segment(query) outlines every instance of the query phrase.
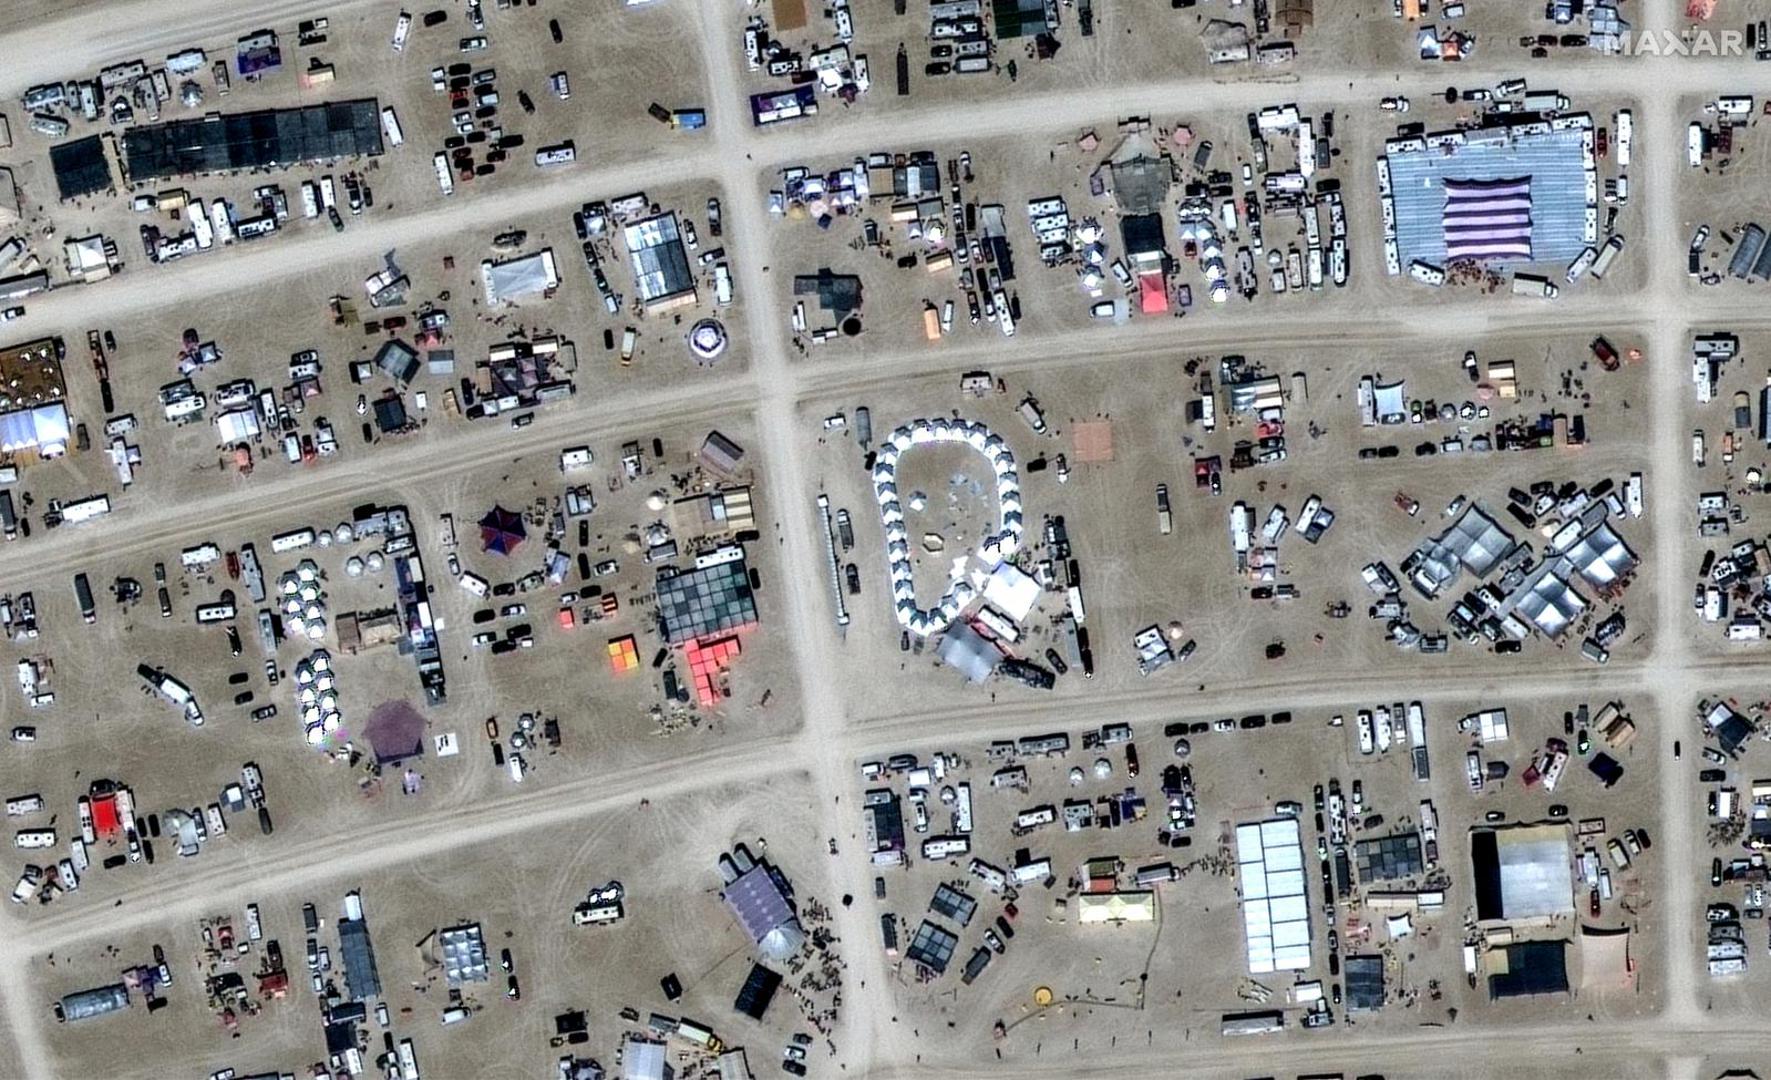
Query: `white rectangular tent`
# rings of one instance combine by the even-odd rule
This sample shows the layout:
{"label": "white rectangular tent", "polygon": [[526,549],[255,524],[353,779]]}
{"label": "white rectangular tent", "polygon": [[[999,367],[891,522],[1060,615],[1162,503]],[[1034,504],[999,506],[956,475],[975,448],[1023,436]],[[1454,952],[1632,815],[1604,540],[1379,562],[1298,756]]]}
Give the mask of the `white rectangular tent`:
{"label": "white rectangular tent", "polygon": [[1307,969],[1311,961],[1311,939],[1306,882],[1297,820],[1283,818],[1237,826],[1236,834],[1249,972],[1255,974]]}

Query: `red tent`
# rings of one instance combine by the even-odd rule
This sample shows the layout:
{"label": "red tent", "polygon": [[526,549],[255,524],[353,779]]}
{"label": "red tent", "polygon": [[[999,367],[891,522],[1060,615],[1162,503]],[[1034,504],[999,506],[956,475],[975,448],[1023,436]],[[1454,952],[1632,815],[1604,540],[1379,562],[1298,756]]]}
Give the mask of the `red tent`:
{"label": "red tent", "polygon": [[1139,275],[1139,287],[1140,309],[1143,314],[1160,314],[1168,311],[1168,302],[1164,277],[1160,272],[1150,272]]}
{"label": "red tent", "polygon": [[94,831],[100,837],[111,837],[120,830],[121,824],[115,794],[94,796],[91,801]]}

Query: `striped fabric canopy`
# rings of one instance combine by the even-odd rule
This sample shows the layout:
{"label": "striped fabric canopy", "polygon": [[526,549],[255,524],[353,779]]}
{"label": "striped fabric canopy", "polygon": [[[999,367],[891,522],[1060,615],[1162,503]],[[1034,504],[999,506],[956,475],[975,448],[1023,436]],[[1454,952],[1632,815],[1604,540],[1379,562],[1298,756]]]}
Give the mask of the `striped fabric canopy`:
{"label": "striped fabric canopy", "polygon": [[1515,179],[1473,180],[1444,180],[1446,196],[1443,224],[1447,261],[1460,259],[1526,261],[1531,260],[1531,214],[1530,177]]}

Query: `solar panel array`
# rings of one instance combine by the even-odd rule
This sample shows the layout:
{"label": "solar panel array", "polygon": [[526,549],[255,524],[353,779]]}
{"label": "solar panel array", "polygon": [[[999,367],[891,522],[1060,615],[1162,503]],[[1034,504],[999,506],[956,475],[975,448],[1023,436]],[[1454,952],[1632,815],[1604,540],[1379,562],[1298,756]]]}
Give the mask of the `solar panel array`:
{"label": "solar panel array", "polygon": [[1311,960],[1311,938],[1300,835],[1296,818],[1283,818],[1237,826],[1237,855],[1241,877],[1248,966],[1251,975],[1309,968]]}
{"label": "solar panel array", "polygon": [[950,962],[957,945],[958,936],[925,918],[914,934],[906,955],[912,962],[920,964],[939,974],[944,972]]}
{"label": "solar panel array", "polygon": [[1418,833],[1409,832],[1358,841],[1355,846],[1360,883],[1405,879],[1420,875],[1425,870]]}
{"label": "solar panel array", "polygon": [[704,635],[728,631],[757,622],[757,610],[744,560],[740,559],[659,578],[657,582],[658,609],[664,625],[666,641],[674,645]]}

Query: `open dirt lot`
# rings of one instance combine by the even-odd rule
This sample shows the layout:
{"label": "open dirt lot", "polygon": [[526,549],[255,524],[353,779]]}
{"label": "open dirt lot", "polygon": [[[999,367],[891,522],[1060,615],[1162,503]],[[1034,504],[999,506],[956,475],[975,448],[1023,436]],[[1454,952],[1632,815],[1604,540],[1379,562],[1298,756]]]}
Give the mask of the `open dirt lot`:
{"label": "open dirt lot", "polygon": [[[1062,517],[1082,578],[1096,673],[1086,685],[1056,623],[1066,604],[1062,591],[1046,590],[1021,654],[1038,661],[1049,646],[1065,656],[1073,672],[1058,679],[1059,695],[1127,692],[1162,681],[1216,687],[1244,683],[1304,685],[1314,676],[1355,668],[1401,675],[1486,670],[1498,659],[1458,641],[1444,657],[1399,651],[1364,611],[1370,601],[1358,569],[1374,559],[1397,566],[1415,544],[1445,527],[1441,511],[1459,493],[1500,515],[1510,486],[1564,479],[1587,485],[1609,476],[1619,483],[1646,464],[1620,419],[1602,419],[1587,397],[1599,393],[1615,408],[1644,401],[1643,364],[1601,372],[1588,353],[1591,335],[1488,340],[1479,350],[1484,363],[1515,359],[1520,397],[1493,401],[1488,422],[1362,427],[1356,402],[1360,377],[1405,378],[1408,399],[1460,402],[1474,391],[1452,350],[1434,356],[1381,342],[1346,351],[1252,353],[1247,358],[1286,385],[1286,460],[1236,471],[1230,468],[1233,443],[1253,437],[1251,422],[1222,423],[1212,434],[1186,418],[1194,383],[1185,360],[1136,359],[1057,368],[991,368],[1005,392],[972,398],[953,376],[932,376],[895,388],[891,410],[877,399],[826,399],[803,406],[800,431],[816,480],[852,518],[856,544],[841,557],[856,564],[862,585],[842,647],[886,684],[901,687],[923,708],[982,701],[984,694],[926,655],[899,652],[899,627],[889,612],[882,530],[852,423],[837,433],[824,430],[821,419],[868,403],[876,441],[914,417],[948,415],[983,422],[1007,440],[1020,465],[1028,534],[1036,562],[1057,559],[1042,533],[1046,519]],[[1280,542],[1280,581],[1297,586],[1295,600],[1251,600],[1252,582],[1237,575],[1226,522],[1231,503],[1245,500],[1261,523],[1276,503],[1294,520],[1311,494],[1336,513],[1336,522],[1317,545],[1306,543],[1289,527]],[[1551,410],[1587,413],[1590,445],[1526,455],[1414,455],[1414,445]],[[1177,620],[1198,653],[1173,669],[1140,679],[1130,641],[1139,630]],[[946,551],[923,551],[920,527],[910,529],[926,605],[960,546],[977,543],[978,529],[958,537],[938,515],[927,529],[945,535]],[[1497,658],[1514,671],[1541,671],[1581,664],[1574,636],[1559,649],[1542,638],[1527,642],[1522,656]],[[1638,588],[1623,597],[1632,631],[1616,647],[1617,656],[1644,656],[1655,598]],[[1078,423],[1111,421],[1113,460],[1084,462],[1074,442]],[[911,472],[908,457],[899,493],[925,492],[934,508],[948,506],[947,476]],[[1426,633],[1440,629],[1451,598],[1428,602],[1407,591],[1414,622]],[[1195,486],[1194,462],[1214,455],[1221,461],[1222,495]],[[1652,560],[1653,536],[1632,518],[1617,525],[1639,556]],[[1050,434],[1035,436],[1015,409],[1029,393],[1039,401]],[[1173,535],[1160,535],[1155,498],[1156,485],[1167,485],[1176,522]],[[873,698],[856,704],[861,719],[883,718],[904,706]],[[1359,460],[1358,450],[1387,445],[1401,449],[1394,460]],[[1023,698],[1033,692],[1007,682],[989,687],[994,697]],[[1412,518],[1393,503],[1398,490],[1422,503]],[[1350,619],[1331,618],[1325,610],[1338,600],[1354,607]],[[1282,660],[1262,660],[1263,649],[1278,640],[1288,647]],[[1217,378],[1215,356],[1193,368]],[[1066,457],[1069,480],[1056,478],[1059,455]],[[1502,514],[1516,537],[1530,536]],[[1620,350],[1634,339],[1613,333]]]}
{"label": "open dirt lot", "polygon": [[[1645,854],[1626,872],[1614,870],[1616,896],[1596,919],[1587,912],[1587,889],[1577,888],[1578,912],[1529,929],[1530,938],[1567,938],[1577,926],[1631,929],[1630,956],[1638,964],[1639,986],[1626,979],[1580,987],[1574,997],[1491,1003],[1484,987],[1467,988],[1459,949],[1475,916],[1468,831],[1489,821],[1542,822],[1552,801],[1566,805],[1569,822],[1603,816],[1608,831],[1569,849],[1578,863],[1580,847],[1635,828],[1654,830],[1658,770],[1650,754],[1618,750],[1626,775],[1608,791],[1574,757],[1554,793],[1521,785],[1523,769],[1548,736],[1566,737],[1562,712],[1602,701],[1497,698],[1427,709],[1431,781],[1411,779],[1408,747],[1362,756],[1352,737],[1354,711],[1377,701],[1296,713],[1291,725],[1193,736],[1188,759],[1198,809],[1188,848],[1166,848],[1156,834],[1165,822],[1163,769],[1174,760],[1156,725],[1133,727],[1143,770],[1131,778],[1125,748],[1079,749],[1082,733],[1071,729],[1071,752],[1055,758],[988,758],[982,745],[923,744],[955,762],[928,791],[930,829],[913,833],[907,773],[874,782],[902,797],[911,866],[877,869],[887,884],[882,910],[898,917],[901,950],[924,917],[936,884],[947,881],[979,901],[945,975],[924,981],[908,959],[897,961],[892,988],[896,1026],[909,1028],[922,1059],[950,1066],[982,1056],[998,1020],[1008,1029],[997,1051],[1020,1062],[1110,1053],[1119,1045],[1174,1046],[1217,1039],[1221,1014],[1264,1007],[1237,995],[1246,989],[1233,826],[1272,817],[1276,802],[1299,801],[1306,850],[1317,840],[1311,819],[1312,786],[1338,781],[1341,790],[1362,792],[1365,819],[1352,840],[1416,831],[1423,799],[1437,809],[1438,867],[1420,876],[1392,882],[1360,882],[1363,889],[1444,888],[1444,910],[1412,914],[1414,935],[1392,941],[1374,908],[1339,904],[1332,924],[1323,923],[1317,862],[1305,855],[1315,964],[1297,978],[1340,982],[1326,955],[1328,929],[1337,931],[1343,955],[1383,955],[1389,997],[1384,1011],[1355,1013],[1356,1030],[1401,1031],[1422,1024],[1507,1024],[1549,1009],[1619,1018],[1653,1015],[1660,999],[1655,906],[1656,852]],[[972,855],[1000,868],[1018,865],[1017,847],[1051,861],[1053,882],[1028,884],[1006,897],[994,895],[957,860],[931,863],[918,855],[921,840],[947,833],[949,813],[935,798],[937,786],[969,782],[973,793]],[[1087,859],[1117,858],[1127,889],[1134,869],[1166,861],[1180,868],[1179,882],[1157,885],[1158,909],[1154,924],[1079,925],[1077,888]],[[1053,823],[1010,838],[1016,814],[1040,806],[1119,795],[1129,790],[1148,800],[1149,816],[1111,831],[1066,832]],[[1482,748],[1484,757],[1512,764],[1511,777],[1471,794],[1460,759],[1474,738],[1458,732],[1459,720],[1479,708],[1506,708],[1511,738]],[[961,985],[958,971],[1011,900],[1017,910],[1005,951],[970,985]],[[992,785],[993,772],[1023,765],[1030,785],[1022,790]],[[1268,1007],[1287,1008],[1284,973],[1258,978],[1275,995]],[[1033,992],[1048,987],[1056,1004],[1040,1009]],[[1640,726],[1659,720],[1623,703]],[[1346,726],[1328,726],[1330,715],[1345,716]]]}
{"label": "open dirt lot", "polygon": [[[579,1051],[613,1066],[612,1049],[652,1011],[697,1018],[731,1045],[746,1047],[752,1068],[762,1075],[793,1032],[818,1035],[809,1014],[831,1007],[834,985],[825,985],[824,955],[839,964],[846,942],[776,967],[787,979],[762,1024],[732,1013],[731,1004],[755,957],[754,949],[719,899],[718,856],[738,842],[779,867],[791,883],[807,931],[828,925],[817,913],[835,903],[824,881],[827,861],[812,809],[783,796],[806,777],[785,774],[766,783],[647,802],[519,842],[466,848],[439,859],[387,868],[398,877],[339,878],[320,866],[298,888],[257,897],[266,939],[278,939],[292,979],[288,995],[239,1020],[240,1040],[231,1040],[207,1005],[200,971],[207,969],[199,919],[165,922],[32,960],[42,1010],[62,994],[114,980],[120,968],[151,961],[152,945],[161,945],[175,976],[164,1011],[150,1015],[137,995],[124,1015],[50,1028],[57,1074],[204,1074],[215,1068],[300,1070],[324,1057],[324,1043],[306,970],[301,905],[312,902],[323,920],[319,940],[331,953],[335,981],[343,964],[335,928],[344,892],[360,890],[394,1036],[413,1039],[421,1067],[440,1075],[535,1076],[569,1050],[550,1045],[554,1015],[584,1009],[592,1039]],[[438,1026],[448,987],[417,946],[434,930],[469,922],[481,923],[494,980],[463,988],[476,1013],[461,1025]],[[627,918],[612,926],[572,927],[569,914],[588,892],[614,879],[625,885]],[[509,948],[523,996],[506,1001],[497,951]],[[262,942],[234,964],[253,988],[265,948]],[[224,917],[244,939],[243,904],[217,904],[210,915]],[[681,1001],[666,1001],[657,980],[673,972],[685,988]],[[369,1020],[369,1058],[382,1051],[379,1026]],[[829,1059],[822,1037],[811,1049],[814,1062]],[[617,1015],[628,1006],[640,1011],[637,1024]]]}

